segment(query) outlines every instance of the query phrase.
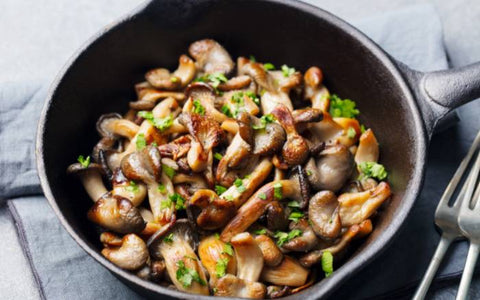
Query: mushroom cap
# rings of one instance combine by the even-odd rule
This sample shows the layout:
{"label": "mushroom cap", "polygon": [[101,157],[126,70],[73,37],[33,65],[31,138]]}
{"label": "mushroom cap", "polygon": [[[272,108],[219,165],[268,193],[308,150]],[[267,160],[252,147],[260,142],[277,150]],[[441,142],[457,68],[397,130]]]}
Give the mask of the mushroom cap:
{"label": "mushroom cap", "polygon": [[214,230],[223,227],[236,213],[235,203],[219,197],[214,191],[207,189],[201,189],[196,191],[190,199],[189,204],[197,207],[202,210],[196,219],[197,224],[202,228],[208,230]]}
{"label": "mushroom cap", "polygon": [[204,39],[192,43],[189,47],[189,53],[196,61],[197,68],[203,71],[208,74],[219,73],[228,74],[233,70],[234,64],[229,54],[220,44],[215,41],[211,39]]}
{"label": "mushroom cap", "polygon": [[[286,139],[286,135],[284,130],[280,124],[274,122],[266,124],[265,129],[255,130],[254,135],[254,141],[253,154],[258,155],[270,155],[276,152],[281,149],[284,144]],[[260,125],[260,119],[250,116],[254,125]]]}
{"label": "mushroom cap", "polygon": [[296,287],[304,285],[307,280],[309,274],[309,270],[305,268],[295,259],[289,256],[285,256],[281,264],[275,267],[270,267],[266,266],[263,270],[261,276],[261,280],[277,285],[281,285],[294,286]]}
{"label": "mushroom cap", "polygon": [[121,162],[121,168],[124,175],[128,178],[132,180],[141,180],[147,183],[152,182],[157,182],[160,180],[161,172],[161,157],[159,152],[157,148],[151,145],[139,151],[132,152],[124,157]]}
{"label": "mushroom cap", "polygon": [[121,268],[127,270],[136,270],[145,265],[149,257],[148,249],[145,243],[141,238],[134,234],[128,234],[123,237],[122,241],[122,245],[118,248],[104,248],[101,253],[109,260]]}
{"label": "mushroom cap", "polygon": [[110,137],[114,138],[116,137],[107,127],[109,122],[113,120],[117,120],[122,119],[121,115],[117,113],[109,113],[101,115],[97,121],[96,126],[97,132],[103,137]]}
{"label": "mushroom cap", "polygon": [[214,296],[229,297],[249,298],[256,299],[264,299],[266,292],[266,286],[259,282],[253,282],[241,279],[237,277],[230,274],[228,274],[218,280],[215,289]]}
{"label": "mushroom cap", "polygon": [[318,245],[319,241],[312,228],[306,219],[301,219],[297,222],[292,222],[290,226],[290,230],[296,229],[300,229],[302,232],[301,236],[295,238],[289,241],[282,245],[282,248],[291,251],[301,252],[305,252],[314,249]]}
{"label": "mushroom cap", "polygon": [[139,233],[144,229],[146,224],[139,211],[132,203],[132,202],[125,198],[117,195],[113,195],[109,193],[100,198],[88,212],[87,217],[93,222],[109,230],[120,233]]}
{"label": "mushroom cap", "polygon": [[283,258],[283,254],[272,239],[266,235],[259,235],[254,238],[257,244],[262,252],[264,260],[265,265],[273,267],[278,265],[282,262]]}
{"label": "mushroom cap", "polygon": [[338,211],[339,204],[334,193],[330,191],[320,191],[311,198],[309,202],[308,214],[313,229],[318,236],[326,238],[336,238],[340,233],[342,225]]}

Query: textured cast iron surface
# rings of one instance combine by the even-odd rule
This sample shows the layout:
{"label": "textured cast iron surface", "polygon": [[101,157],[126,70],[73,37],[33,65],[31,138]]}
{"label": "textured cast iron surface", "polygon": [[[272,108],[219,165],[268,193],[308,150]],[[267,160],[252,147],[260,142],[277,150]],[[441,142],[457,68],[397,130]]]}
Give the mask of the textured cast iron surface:
{"label": "textured cast iron surface", "polygon": [[212,38],[223,44],[233,57],[254,54],[259,61],[268,61],[278,66],[284,63],[303,71],[311,65],[317,65],[324,71],[327,86],[333,92],[356,101],[361,112],[361,122],[374,130],[381,144],[381,160],[388,170],[394,195],[387,209],[383,210],[375,220],[375,230],[345,263],[328,278],[289,298],[323,297],[339,286],[350,276],[363,267],[389,243],[409,212],[420,189],[426,154],[427,134],[417,106],[401,74],[390,58],[371,41],[349,25],[322,10],[301,3],[277,1],[154,1],[101,35],[72,58],[54,84],[40,120],[37,142],[37,154],[38,168],[45,194],[66,229],[83,249],[129,286],[146,296],[168,295],[174,297],[193,297],[142,280],[110,263],[99,254],[100,246],[96,231],[86,218],[86,211],[92,204],[77,180],[66,176],[65,169],[80,154],[88,154],[98,139],[94,124],[101,114],[109,112],[125,112],[128,102],[135,99],[133,84],[142,81],[144,73],[150,68],[164,66],[175,69],[179,54],[186,53],[189,44],[197,39]]}

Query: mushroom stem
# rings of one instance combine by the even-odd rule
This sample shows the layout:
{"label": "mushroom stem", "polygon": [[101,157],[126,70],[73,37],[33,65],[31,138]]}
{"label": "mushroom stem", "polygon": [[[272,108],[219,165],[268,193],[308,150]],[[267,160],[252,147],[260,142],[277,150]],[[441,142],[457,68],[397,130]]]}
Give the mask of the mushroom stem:
{"label": "mushroom stem", "polygon": [[91,199],[95,202],[99,199],[104,195],[108,193],[108,190],[106,189],[101,176],[99,172],[93,170],[87,174],[81,174],[79,175],[82,183],[86,191]]}
{"label": "mushroom stem", "polygon": [[232,244],[235,250],[236,257],[237,263],[237,277],[244,280],[249,281],[256,282],[260,277],[263,267],[264,261],[262,252],[255,240],[248,232],[244,232],[234,236],[231,240],[231,244]]}

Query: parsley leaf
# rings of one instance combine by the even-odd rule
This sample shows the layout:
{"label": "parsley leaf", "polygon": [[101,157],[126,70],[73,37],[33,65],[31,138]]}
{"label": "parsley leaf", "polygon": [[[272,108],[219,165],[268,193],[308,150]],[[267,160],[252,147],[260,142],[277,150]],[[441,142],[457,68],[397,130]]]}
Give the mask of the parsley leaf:
{"label": "parsley leaf", "polygon": [[171,127],[173,123],[173,119],[172,115],[169,115],[169,116],[162,118],[155,118],[151,121],[153,125],[154,126],[160,130],[162,132]]}
{"label": "parsley leaf", "polygon": [[232,256],[234,255],[233,248],[233,247],[230,243],[226,243],[224,246],[224,248],[222,252],[220,253],[225,254]]}
{"label": "parsley leaf", "polygon": [[167,209],[171,208],[172,204],[172,200],[169,198],[162,200],[160,204],[160,208],[163,209]]}
{"label": "parsley leaf", "polygon": [[147,144],[146,141],[145,137],[143,133],[141,133],[137,135],[136,142],[136,146],[137,150],[141,150],[145,148]]}
{"label": "parsley leaf", "polygon": [[364,133],[366,130],[365,126],[363,124],[360,126],[361,132],[362,133]]}
{"label": "parsley leaf", "polygon": [[199,100],[195,100],[193,101],[193,105],[194,107],[193,112],[198,114],[203,115],[205,114],[205,109],[203,105],[201,104]]}
{"label": "parsley leaf", "polygon": [[264,65],[263,63],[263,68],[268,71],[269,70],[275,70],[275,66],[271,63],[265,63]]}
{"label": "parsley leaf", "polygon": [[304,217],[304,213],[300,211],[295,211],[291,212],[288,218],[288,219],[292,221],[297,222],[303,217]]}
{"label": "parsley leaf", "polygon": [[218,87],[220,83],[224,83],[228,81],[228,80],[224,74],[218,72],[216,73],[210,74],[208,75],[208,79],[213,87],[216,88]]}
{"label": "parsley leaf", "polygon": [[166,188],[165,185],[161,184],[159,184],[157,189],[163,194],[167,193],[166,192]]}
{"label": "parsley leaf", "polygon": [[249,59],[251,62],[256,62],[256,60],[255,56],[251,55],[250,54]]}
{"label": "parsley leaf", "polygon": [[153,118],[153,113],[149,111],[139,111],[137,114],[138,116],[148,120],[152,120],[154,117]]}
{"label": "parsley leaf", "polygon": [[347,131],[347,137],[351,139],[355,138],[356,134],[357,134],[355,129],[353,127],[349,127]]}
{"label": "parsley leaf", "polygon": [[381,180],[385,179],[388,175],[388,174],[383,165],[379,164],[375,162],[363,162],[359,164],[359,168],[363,174],[362,175],[367,178],[369,177],[371,178],[375,178],[379,180]]}
{"label": "parsley leaf", "polygon": [[219,195],[223,193],[228,189],[220,185],[215,185],[215,190],[218,196]]}
{"label": "parsley leaf", "polygon": [[300,207],[300,203],[297,201],[292,201],[288,202],[287,206],[293,208],[298,208]]}
{"label": "parsley leaf", "polygon": [[283,244],[297,237],[302,235],[302,231],[298,229],[294,229],[288,233],[279,231],[275,232],[274,237],[275,238],[277,239],[277,245],[281,247]]}
{"label": "parsley leaf", "polygon": [[255,93],[251,91],[247,91],[246,93],[245,91],[245,95],[247,95],[256,105],[260,105],[260,99]]}
{"label": "parsley leaf", "polygon": [[353,101],[349,99],[345,99],[343,100],[336,95],[334,94],[330,96],[330,107],[329,112],[332,117],[336,117],[355,118],[360,112],[356,107],[356,103]]}
{"label": "parsley leaf", "polygon": [[282,190],[282,183],[278,182],[273,185],[274,189],[274,198],[281,199],[283,197]]}
{"label": "parsley leaf", "polygon": [[216,267],[215,266],[216,275],[219,279],[220,278],[226,275],[226,271],[229,261],[229,259],[227,258],[221,258],[217,260]]}
{"label": "parsley leaf", "polygon": [[83,155],[79,155],[81,156],[78,156],[77,161],[85,168],[87,168],[90,164],[91,160],[90,156],[87,156],[85,159]]}
{"label": "parsley leaf", "polygon": [[167,165],[163,164],[162,165],[162,169],[165,174],[171,179],[175,176],[176,172],[173,168]]}
{"label": "parsley leaf", "polygon": [[233,118],[233,115],[231,111],[228,106],[224,105],[221,108],[221,112],[227,116],[228,117]]}
{"label": "parsley leaf", "polygon": [[178,210],[185,209],[185,199],[177,193],[173,193],[175,194],[169,196],[169,200],[175,203],[175,209]]}
{"label": "parsley leaf", "polygon": [[127,191],[132,192],[134,193],[138,191],[139,189],[138,185],[133,181],[130,181],[128,186],[126,188]]}
{"label": "parsley leaf", "polygon": [[264,200],[266,200],[267,197],[265,193],[261,193],[257,196],[261,199]]}
{"label": "parsley leaf", "polygon": [[193,281],[194,281],[204,286],[206,285],[206,282],[202,279],[200,277],[199,273],[195,270],[186,267],[183,261],[181,261],[181,260],[177,262],[177,266],[178,268],[176,272],[176,279],[181,282],[184,287],[187,288],[191,286],[192,282]]}
{"label": "parsley leaf", "polygon": [[263,115],[260,119],[261,124],[259,125],[252,125],[252,128],[256,130],[258,130],[265,129],[267,124],[272,123],[275,121],[275,117],[271,114],[265,114],[267,115]]}
{"label": "parsley leaf", "polygon": [[295,68],[291,68],[284,64],[284,65],[281,66],[281,69],[284,77],[288,77],[290,76],[296,71]]}
{"label": "parsley leaf", "polygon": [[237,190],[239,193],[243,193],[246,189],[244,185],[243,184],[243,180],[239,178],[237,178],[234,182],[234,184],[237,188]]}
{"label": "parsley leaf", "polygon": [[308,176],[310,176],[314,173],[310,170],[306,170],[307,177]]}
{"label": "parsley leaf", "polygon": [[217,153],[214,154],[214,158],[218,160],[221,160],[223,158],[222,154],[221,154],[217,152]]}
{"label": "parsley leaf", "polygon": [[332,253],[328,251],[323,251],[321,261],[322,269],[325,273],[325,277],[329,277],[333,272],[333,257]]}
{"label": "parsley leaf", "polygon": [[173,243],[173,233],[168,234],[165,238],[164,236],[163,240],[164,241],[169,244]]}
{"label": "parsley leaf", "polygon": [[214,235],[217,240],[219,240],[220,236],[219,233],[215,233]]}
{"label": "parsley leaf", "polygon": [[170,80],[173,84],[174,83],[178,81],[179,79],[176,77],[171,77]]}
{"label": "parsley leaf", "polygon": [[259,229],[254,231],[253,230],[254,234],[261,235],[266,234],[267,230],[266,232],[266,229],[262,228],[264,229]]}

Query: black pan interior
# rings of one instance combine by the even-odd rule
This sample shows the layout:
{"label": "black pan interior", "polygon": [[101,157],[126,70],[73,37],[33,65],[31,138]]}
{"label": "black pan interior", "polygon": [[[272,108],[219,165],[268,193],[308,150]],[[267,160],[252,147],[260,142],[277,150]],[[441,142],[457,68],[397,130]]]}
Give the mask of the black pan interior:
{"label": "black pan interior", "polygon": [[294,8],[282,3],[266,1],[155,1],[146,10],[115,27],[84,50],[66,70],[53,92],[40,134],[41,150],[46,177],[52,193],[52,198],[71,230],[92,249],[99,250],[98,236],[93,226],[86,220],[86,211],[92,204],[78,181],[66,175],[65,170],[70,163],[74,162],[79,154],[88,154],[98,139],[94,124],[101,114],[109,112],[125,112],[129,101],[135,100],[133,85],[143,80],[144,73],[151,67],[163,67],[176,68],[178,56],[183,53],[187,53],[188,45],[197,39],[212,38],[223,44],[233,57],[255,55],[258,61],[270,62],[277,66],[286,64],[302,71],[315,64],[323,70],[327,87],[333,92],[356,101],[361,112],[360,121],[372,128],[381,144],[381,161],[389,171],[394,196],[390,204],[375,220],[375,231],[356,252],[354,256],[366,251],[375,239],[381,239],[388,226],[405,207],[404,197],[408,188],[418,189],[420,175],[415,166],[423,161],[423,131],[419,130],[420,122],[411,96],[399,78],[396,71],[381,52],[371,47],[366,39],[357,40],[358,33],[328,14],[301,4],[293,4]]}

